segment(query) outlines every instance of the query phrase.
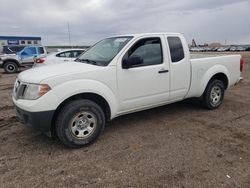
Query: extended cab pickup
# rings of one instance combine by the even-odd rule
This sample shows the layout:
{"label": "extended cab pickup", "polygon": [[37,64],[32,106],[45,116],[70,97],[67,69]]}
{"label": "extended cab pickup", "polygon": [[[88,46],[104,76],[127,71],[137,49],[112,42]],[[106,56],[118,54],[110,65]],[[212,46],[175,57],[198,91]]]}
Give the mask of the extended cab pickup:
{"label": "extended cab pickup", "polygon": [[16,73],[20,68],[25,67],[32,67],[34,63],[34,60],[35,58],[44,57],[47,55],[46,49],[44,47],[40,46],[25,46],[21,51],[16,53],[17,54],[6,54],[0,55],[0,68],[3,68],[6,73]]}
{"label": "extended cab pickup", "polygon": [[190,59],[190,55],[187,42],[181,34],[171,33],[154,33],[152,34],[143,34],[127,35],[108,38],[101,41],[88,50],[72,63],[65,63],[43,67],[36,68],[22,72],[18,75],[13,92],[13,100],[16,107],[17,115],[22,122],[37,129],[51,136],[54,132],[66,146],[73,147],[80,147],[92,143],[100,134],[104,128],[106,122],[118,116],[167,104],[193,97],[199,98],[207,109],[215,109],[219,107],[223,100],[225,90],[241,81],[241,73],[243,66],[243,62],[240,55],[235,55],[215,57]]}

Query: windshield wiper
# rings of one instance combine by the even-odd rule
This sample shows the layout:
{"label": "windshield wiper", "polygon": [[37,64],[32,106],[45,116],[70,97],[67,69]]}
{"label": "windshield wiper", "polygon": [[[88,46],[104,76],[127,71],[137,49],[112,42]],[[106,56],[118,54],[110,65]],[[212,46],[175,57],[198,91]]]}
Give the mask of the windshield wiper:
{"label": "windshield wiper", "polygon": [[97,62],[93,60],[87,59],[80,59],[78,58],[74,61],[81,62],[86,62],[93,65],[97,65]]}

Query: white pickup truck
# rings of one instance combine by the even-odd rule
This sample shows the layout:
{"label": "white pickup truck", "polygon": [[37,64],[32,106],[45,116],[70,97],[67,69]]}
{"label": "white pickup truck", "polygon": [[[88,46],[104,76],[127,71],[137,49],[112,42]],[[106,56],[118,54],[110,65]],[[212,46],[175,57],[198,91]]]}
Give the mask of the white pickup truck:
{"label": "white pickup truck", "polygon": [[81,147],[89,144],[96,140],[105,127],[106,122],[118,116],[167,104],[193,97],[199,98],[207,109],[215,109],[219,107],[223,100],[225,90],[241,81],[241,73],[243,66],[243,62],[240,55],[235,55],[216,57],[190,59],[190,55],[187,43],[182,35],[177,33],[153,33],[145,34],[126,35],[113,37],[102,40],[88,50],[72,63],[65,63],[38,68],[25,71],[19,74],[16,80],[13,92],[13,101],[16,107],[17,115],[24,124],[31,126],[45,133],[50,136],[56,134],[63,144],[70,147]]}

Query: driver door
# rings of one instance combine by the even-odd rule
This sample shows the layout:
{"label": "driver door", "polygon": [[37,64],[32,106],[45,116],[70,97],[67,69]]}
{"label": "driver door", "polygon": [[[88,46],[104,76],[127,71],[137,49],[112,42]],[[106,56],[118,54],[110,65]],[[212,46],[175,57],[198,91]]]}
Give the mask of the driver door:
{"label": "driver door", "polygon": [[[169,98],[169,65],[168,58],[165,58],[163,48],[165,48],[164,38],[163,37],[157,37],[143,38],[134,43],[119,61],[117,69],[118,73],[117,74],[118,87],[120,100],[120,108],[121,112],[132,111],[138,109],[144,108],[167,102]],[[139,56],[143,58],[143,63],[127,69],[122,68],[122,61],[126,58],[128,58],[132,56]]]}
{"label": "driver door", "polygon": [[34,59],[37,54],[37,49],[34,47],[27,47],[29,48],[24,48],[24,50],[20,53],[21,57],[22,64],[23,63],[33,63],[34,61]]}

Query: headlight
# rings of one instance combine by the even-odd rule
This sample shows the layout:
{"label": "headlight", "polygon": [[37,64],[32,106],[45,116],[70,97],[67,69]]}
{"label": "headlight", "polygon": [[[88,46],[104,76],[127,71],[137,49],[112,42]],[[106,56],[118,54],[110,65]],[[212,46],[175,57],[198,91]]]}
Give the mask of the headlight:
{"label": "headlight", "polygon": [[46,84],[27,84],[25,90],[24,89],[23,99],[29,100],[33,100],[37,99],[45,94],[50,90],[51,90],[50,86]]}

